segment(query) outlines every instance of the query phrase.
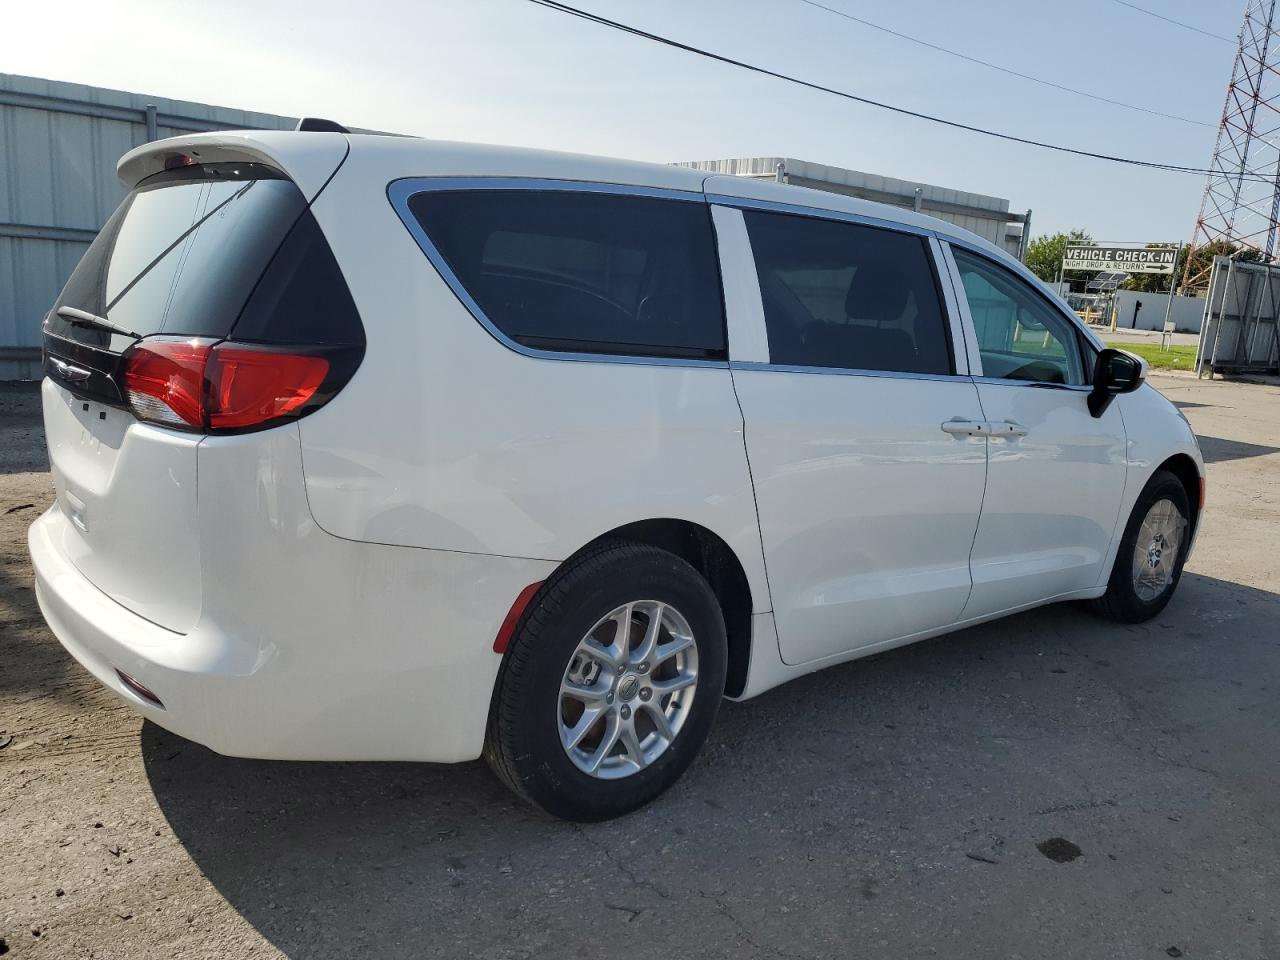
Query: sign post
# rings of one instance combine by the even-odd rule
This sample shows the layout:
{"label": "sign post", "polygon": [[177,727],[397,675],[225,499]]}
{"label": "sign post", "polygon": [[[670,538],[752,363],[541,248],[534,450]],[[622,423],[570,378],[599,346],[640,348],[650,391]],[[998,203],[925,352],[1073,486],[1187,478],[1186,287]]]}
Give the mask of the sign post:
{"label": "sign post", "polygon": [[1162,329],[1161,346],[1162,351],[1168,350],[1172,344],[1172,338],[1173,326],[1170,319],[1171,315],[1171,310],[1176,288],[1177,262],[1180,249],[1175,246],[1174,251],[1173,269],[1171,276],[1165,317]]}

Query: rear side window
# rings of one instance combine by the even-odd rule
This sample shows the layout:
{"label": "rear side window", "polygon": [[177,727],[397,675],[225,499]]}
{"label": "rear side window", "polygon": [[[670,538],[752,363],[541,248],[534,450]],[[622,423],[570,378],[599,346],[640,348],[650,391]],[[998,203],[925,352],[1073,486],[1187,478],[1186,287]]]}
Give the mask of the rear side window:
{"label": "rear side window", "polygon": [[357,309],[338,264],[316,220],[308,211],[296,221],[259,279],[232,330],[232,337],[237,341],[281,344],[362,345],[365,341]]}
{"label": "rear side window", "polygon": [[776,364],[950,375],[953,371],[950,343],[931,260],[924,238],[856,224],[750,210],[744,212],[760,284],[772,363]]}
{"label": "rear side window", "polygon": [[410,209],[465,290],[502,334],[519,343],[541,349],[711,359],[726,358],[726,339],[717,260],[708,207],[703,203],[623,195],[565,191],[501,190],[423,191],[410,199]]}

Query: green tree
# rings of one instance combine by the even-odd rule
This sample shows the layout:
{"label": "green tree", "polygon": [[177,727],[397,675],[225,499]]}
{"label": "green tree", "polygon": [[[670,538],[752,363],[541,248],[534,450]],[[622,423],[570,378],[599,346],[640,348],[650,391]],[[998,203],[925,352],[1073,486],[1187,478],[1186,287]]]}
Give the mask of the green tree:
{"label": "green tree", "polygon": [[[1170,276],[1166,274],[1135,273],[1130,275],[1122,285],[1122,289],[1148,293],[1167,293],[1170,288]],[[1183,244],[1178,249],[1177,260],[1173,279],[1175,284],[1180,283],[1185,266],[1190,244]],[[1166,244],[1146,244],[1147,248],[1167,246]]]}
{"label": "green tree", "polygon": [[[1051,283],[1057,281],[1065,248],[1070,243],[1093,243],[1091,235],[1083,229],[1076,229],[1066,233],[1061,232],[1051,235],[1042,235],[1031,240],[1026,253],[1026,266],[1042,280]],[[1088,272],[1080,271],[1067,271],[1060,279],[1069,280],[1086,280],[1092,275]]]}

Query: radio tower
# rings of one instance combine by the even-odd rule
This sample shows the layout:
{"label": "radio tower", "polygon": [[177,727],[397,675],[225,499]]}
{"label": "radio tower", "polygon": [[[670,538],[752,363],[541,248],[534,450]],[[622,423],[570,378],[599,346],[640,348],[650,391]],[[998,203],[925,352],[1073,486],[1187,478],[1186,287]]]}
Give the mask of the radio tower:
{"label": "radio tower", "polygon": [[1251,258],[1270,262],[1277,251],[1277,227],[1280,214],[1280,38],[1272,28],[1278,0],[1248,0],[1238,41],[1238,47],[1204,193],[1182,279],[1183,289],[1204,287],[1208,282],[1212,256],[1197,265],[1194,253],[1208,246],[1227,256],[1239,249],[1257,251]]}

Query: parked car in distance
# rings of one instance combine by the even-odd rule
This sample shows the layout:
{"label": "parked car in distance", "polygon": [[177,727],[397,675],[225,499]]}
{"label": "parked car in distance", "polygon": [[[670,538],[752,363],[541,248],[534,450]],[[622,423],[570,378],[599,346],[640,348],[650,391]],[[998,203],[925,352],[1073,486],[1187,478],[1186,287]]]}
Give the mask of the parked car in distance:
{"label": "parked car in distance", "polygon": [[186,136],[139,146],[118,164],[128,194],[77,267],[45,321],[43,407],[57,501],[28,534],[41,610],[61,643],[99,680],[153,722],[229,756],[304,760],[487,761],[517,793],[558,817],[610,818],[648,803],[681,776],[707,737],[722,697],[745,699],[814,670],[1051,602],[1084,599],[1121,621],[1140,622],[1162,611],[1178,583],[1204,500],[1203,462],[1187,420],[1145,380],[1143,361],[1104,345],[1014,259],[963,229],[913,212],[805,189],[678,168],[542,152],[331,132],[233,132]]}

